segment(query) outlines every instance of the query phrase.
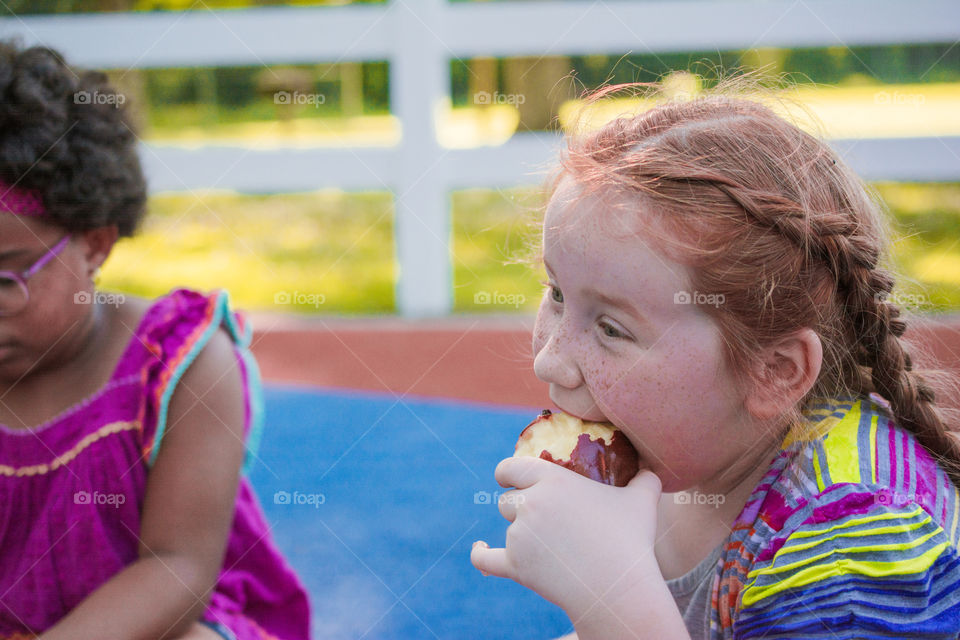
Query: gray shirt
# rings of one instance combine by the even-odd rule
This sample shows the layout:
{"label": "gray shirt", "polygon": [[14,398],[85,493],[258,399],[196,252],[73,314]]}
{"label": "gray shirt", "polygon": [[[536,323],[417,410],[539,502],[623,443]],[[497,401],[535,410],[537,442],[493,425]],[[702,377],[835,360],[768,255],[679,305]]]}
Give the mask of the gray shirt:
{"label": "gray shirt", "polygon": [[710,637],[711,597],[716,565],[724,544],[720,544],[703,560],[689,572],[675,579],[666,580],[667,585],[676,602],[692,640],[706,640]]}

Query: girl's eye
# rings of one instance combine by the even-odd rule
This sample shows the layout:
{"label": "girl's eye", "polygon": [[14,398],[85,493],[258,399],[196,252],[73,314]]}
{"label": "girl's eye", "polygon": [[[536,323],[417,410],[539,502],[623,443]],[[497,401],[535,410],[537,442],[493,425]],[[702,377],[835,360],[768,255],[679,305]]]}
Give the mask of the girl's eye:
{"label": "girl's eye", "polygon": [[601,329],[604,335],[605,336],[611,338],[621,338],[626,336],[621,331],[614,326],[608,323],[604,322],[601,325]]}

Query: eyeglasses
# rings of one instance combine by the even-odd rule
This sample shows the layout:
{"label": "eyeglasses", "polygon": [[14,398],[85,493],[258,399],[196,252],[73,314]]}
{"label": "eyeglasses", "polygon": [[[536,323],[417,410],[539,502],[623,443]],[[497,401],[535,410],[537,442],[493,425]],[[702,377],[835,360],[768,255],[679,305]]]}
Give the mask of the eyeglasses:
{"label": "eyeglasses", "polygon": [[11,316],[18,314],[28,305],[30,297],[27,281],[45,266],[67,246],[72,235],[68,234],[44,254],[40,259],[27,269],[20,273],[9,271],[0,271],[0,317]]}

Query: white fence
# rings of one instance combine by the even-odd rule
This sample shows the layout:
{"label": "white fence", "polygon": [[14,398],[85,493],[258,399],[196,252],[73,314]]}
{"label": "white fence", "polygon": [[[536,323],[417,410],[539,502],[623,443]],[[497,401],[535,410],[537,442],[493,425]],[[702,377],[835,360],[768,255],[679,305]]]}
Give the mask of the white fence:
{"label": "white fence", "polygon": [[[381,60],[390,62],[391,109],[401,122],[402,140],[397,146],[266,150],[212,145],[196,149],[144,144],[142,155],[152,191],[214,187],[256,192],[310,190],[328,186],[350,189],[391,189],[396,200],[396,246],[399,263],[398,306],[405,316],[443,315],[451,311],[452,289],[449,243],[449,193],[452,188],[504,186],[538,181],[541,169],[553,160],[560,141],[554,134],[519,133],[502,145],[459,150],[441,148],[437,138],[434,113],[450,96],[449,60],[474,56],[581,55],[772,47],[848,46],[905,43],[956,42],[960,37],[960,4],[955,0],[824,0],[744,1],[521,0],[496,3],[448,3],[444,0],[392,0],[385,5],[148,13],[8,17],[0,19],[0,35],[58,48],[77,66],[108,68],[281,64]],[[922,180],[960,180],[960,137],[835,140],[833,144],[867,179]]]}

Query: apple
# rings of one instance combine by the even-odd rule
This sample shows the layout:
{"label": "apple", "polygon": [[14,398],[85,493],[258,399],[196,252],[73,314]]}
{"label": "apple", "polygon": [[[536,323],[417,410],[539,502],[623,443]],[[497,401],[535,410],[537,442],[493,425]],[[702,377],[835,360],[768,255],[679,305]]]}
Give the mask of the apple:
{"label": "apple", "polygon": [[612,424],[585,421],[565,413],[543,410],[540,415],[523,430],[516,445],[514,456],[530,456],[543,458],[599,482],[620,487],[625,486],[639,471],[639,460],[637,452],[623,433]]}

